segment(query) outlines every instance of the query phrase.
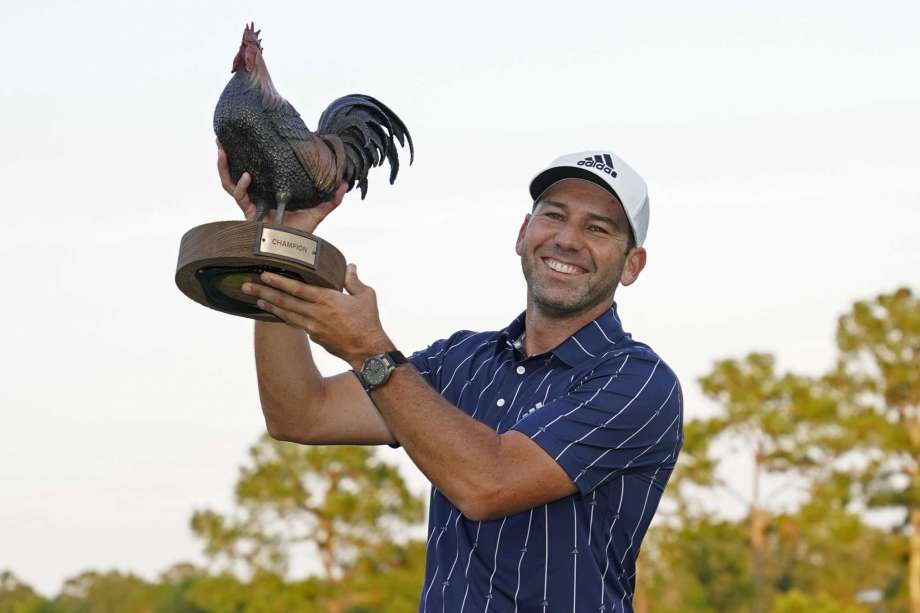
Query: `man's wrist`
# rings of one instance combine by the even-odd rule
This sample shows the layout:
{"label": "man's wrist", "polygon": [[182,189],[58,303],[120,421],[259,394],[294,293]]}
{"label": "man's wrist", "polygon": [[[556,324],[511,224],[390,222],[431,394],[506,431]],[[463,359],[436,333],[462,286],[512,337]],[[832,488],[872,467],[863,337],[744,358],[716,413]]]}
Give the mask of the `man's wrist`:
{"label": "man's wrist", "polygon": [[348,361],[351,366],[356,372],[360,372],[363,367],[366,360],[372,357],[396,350],[395,344],[388,340],[376,343],[363,350],[352,359]]}

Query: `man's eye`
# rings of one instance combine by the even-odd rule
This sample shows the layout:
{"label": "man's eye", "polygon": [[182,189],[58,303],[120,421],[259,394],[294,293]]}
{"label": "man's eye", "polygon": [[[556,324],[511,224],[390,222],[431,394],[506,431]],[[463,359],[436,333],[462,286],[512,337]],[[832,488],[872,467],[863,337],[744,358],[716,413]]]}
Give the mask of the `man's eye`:
{"label": "man's eye", "polygon": [[591,232],[606,234],[610,233],[606,230],[607,229],[599,226],[593,225],[588,227]]}
{"label": "man's eye", "polygon": [[543,215],[551,219],[557,220],[562,219],[562,215],[558,213],[552,212],[547,212]]}

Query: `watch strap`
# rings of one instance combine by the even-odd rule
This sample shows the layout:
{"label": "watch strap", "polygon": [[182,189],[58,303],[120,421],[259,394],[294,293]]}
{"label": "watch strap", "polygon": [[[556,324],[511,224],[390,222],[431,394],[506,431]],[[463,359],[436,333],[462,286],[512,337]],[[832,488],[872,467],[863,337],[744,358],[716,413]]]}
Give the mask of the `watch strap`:
{"label": "watch strap", "polygon": [[408,363],[408,359],[398,350],[393,350],[384,354],[389,357],[391,362],[395,366],[402,364]]}

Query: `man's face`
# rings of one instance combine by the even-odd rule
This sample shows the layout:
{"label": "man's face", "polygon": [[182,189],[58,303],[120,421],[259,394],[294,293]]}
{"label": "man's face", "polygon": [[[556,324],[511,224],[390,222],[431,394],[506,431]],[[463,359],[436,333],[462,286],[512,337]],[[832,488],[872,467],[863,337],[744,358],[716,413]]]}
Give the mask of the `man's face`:
{"label": "man's face", "polygon": [[633,248],[627,253],[630,233],[628,220],[621,204],[612,194],[590,182],[577,179],[567,179],[557,183],[544,193],[520,229],[515,249],[521,259],[530,299],[547,317],[562,318],[588,312],[602,304],[608,304],[619,281],[627,286],[636,279],[645,262],[644,248]]}

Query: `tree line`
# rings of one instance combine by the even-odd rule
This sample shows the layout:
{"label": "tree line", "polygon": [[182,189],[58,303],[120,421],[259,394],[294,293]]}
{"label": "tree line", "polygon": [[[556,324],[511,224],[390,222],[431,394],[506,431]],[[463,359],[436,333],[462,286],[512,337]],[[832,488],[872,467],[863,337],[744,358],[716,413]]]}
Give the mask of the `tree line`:
{"label": "tree line", "polygon": [[[905,288],[853,304],[838,320],[834,367],[816,376],[778,371],[776,356],[759,352],[716,362],[698,383],[717,409],[710,417],[686,421],[684,447],[661,507],[639,555],[635,609],[642,613],[888,613],[920,613],[920,298]],[[0,613],[257,613],[266,612],[399,613],[416,611],[424,570],[425,543],[419,539],[399,538],[424,524],[424,501],[409,490],[396,468],[380,460],[371,447],[301,447],[262,436],[251,449],[235,486],[235,509],[225,514],[206,509],[194,512],[189,525],[203,546],[207,564],[178,563],[151,581],[123,571],[87,571],[65,581],[56,597],[41,596],[10,571],[0,571]],[[726,479],[723,456],[735,461],[743,455],[750,461],[749,479]],[[317,562],[318,574],[291,580],[289,562],[302,556]],[[709,500],[734,498],[745,511],[733,520],[713,510]],[[867,521],[872,510],[888,510],[886,523]],[[776,503],[790,489],[796,493],[793,505]]]}

